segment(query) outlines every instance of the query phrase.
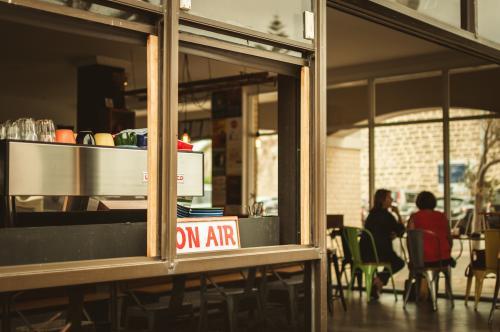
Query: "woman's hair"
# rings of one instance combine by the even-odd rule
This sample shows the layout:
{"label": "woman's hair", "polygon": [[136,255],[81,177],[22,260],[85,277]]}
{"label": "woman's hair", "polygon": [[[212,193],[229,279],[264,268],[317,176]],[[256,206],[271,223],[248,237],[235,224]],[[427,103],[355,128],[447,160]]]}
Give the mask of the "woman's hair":
{"label": "woman's hair", "polygon": [[391,193],[389,190],[385,189],[379,189],[375,192],[374,196],[373,205],[372,211],[382,209],[383,207],[384,202],[387,196],[387,195]]}
{"label": "woman's hair", "polygon": [[421,191],[423,192],[419,193],[416,199],[416,203],[417,207],[421,210],[426,209],[430,210],[434,210],[437,204],[436,197],[431,192],[427,191]]}

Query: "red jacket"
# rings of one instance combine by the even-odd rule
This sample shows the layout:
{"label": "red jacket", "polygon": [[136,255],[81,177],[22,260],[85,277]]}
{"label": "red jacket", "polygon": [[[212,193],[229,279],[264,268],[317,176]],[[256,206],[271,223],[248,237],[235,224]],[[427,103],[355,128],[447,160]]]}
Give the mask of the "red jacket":
{"label": "red jacket", "polygon": [[431,231],[437,235],[439,239],[439,248],[436,238],[433,236],[428,234],[424,234],[424,261],[427,262],[437,262],[436,261],[449,259],[451,250],[449,242],[449,227],[447,218],[442,212],[430,210],[420,210],[412,216],[412,218],[415,229],[422,229]]}

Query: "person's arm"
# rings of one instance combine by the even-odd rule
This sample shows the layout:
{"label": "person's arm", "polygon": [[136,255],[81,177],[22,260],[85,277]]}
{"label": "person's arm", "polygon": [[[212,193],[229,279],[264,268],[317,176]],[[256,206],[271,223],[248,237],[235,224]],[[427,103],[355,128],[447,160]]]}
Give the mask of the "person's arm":
{"label": "person's arm", "polygon": [[391,206],[390,208],[393,213],[396,214],[398,223],[403,224],[402,218],[400,214],[399,210],[397,206]]}
{"label": "person's arm", "polygon": [[414,218],[414,213],[412,213],[409,218],[407,226],[407,229],[411,230],[415,229]]}
{"label": "person's arm", "polygon": [[390,227],[391,227],[391,232],[398,234],[396,235],[401,237],[404,233],[406,229],[402,221],[398,208],[394,206],[391,206],[391,210],[396,214],[397,218],[397,219],[391,214],[389,213],[390,216],[392,220]]}

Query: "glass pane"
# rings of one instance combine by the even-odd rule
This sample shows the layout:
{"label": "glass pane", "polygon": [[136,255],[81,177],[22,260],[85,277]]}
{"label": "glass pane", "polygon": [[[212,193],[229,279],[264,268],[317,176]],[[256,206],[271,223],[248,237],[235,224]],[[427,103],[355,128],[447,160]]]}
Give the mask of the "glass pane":
{"label": "glass pane", "polygon": [[[146,93],[147,81],[147,52],[145,46],[114,41],[0,20],[0,38],[11,46],[2,51],[0,66],[1,73],[0,124],[12,123],[19,118],[50,119],[58,131],[53,136],[49,120],[39,121],[36,135],[30,137],[41,142],[9,142],[9,149],[16,149],[24,159],[21,165],[28,165],[29,169],[16,168],[16,174],[29,177],[35,168],[44,174],[36,173],[20,195],[15,197],[15,214],[11,221],[0,218],[0,266],[78,260],[89,260],[133,256],[146,256],[147,183],[142,176],[129,182],[127,171],[143,175],[147,168],[147,153],[144,140],[148,118]],[[84,156],[77,168],[67,153]],[[76,141],[81,144],[52,144],[52,139],[75,143],[72,132],[77,134]],[[46,155],[54,156],[60,163],[38,157]],[[8,183],[19,185],[18,179],[10,179]],[[68,183],[73,183],[83,191],[78,192]],[[32,77],[43,77],[43,85]],[[126,169],[119,160],[128,160]],[[82,185],[85,181],[92,182],[95,186]],[[5,215],[5,207],[1,203],[0,212]],[[129,147],[114,147],[115,142]],[[38,189],[34,183],[46,183]],[[4,161],[6,149],[0,158]],[[22,45],[14,40],[23,40]],[[120,134],[121,129],[129,129]],[[4,183],[4,173],[0,181]],[[2,140],[2,146],[8,143]]]}
{"label": "glass pane", "polygon": [[500,1],[496,0],[483,0],[477,1],[478,29],[479,35],[480,35],[493,41],[500,43],[500,22],[498,19],[498,13],[500,13]]}
{"label": "glass pane", "polygon": [[441,83],[441,78],[439,76],[384,83],[378,83],[376,86],[376,123],[395,123],[419,120],[423,120],[442,119],[442,112],[438,109],[442,106]]}
{"label": "glass pane", "polygon": [[341,128],[350,127],[354,125],[368,125],[368,119],[369,110],[368,99],[368,90],[366,85],[359,86],[336,88],[327,90],[327,100],[328,116],[327,120],[329,132],[337,128]]}
{"label": "glass pane", "polygon": [[[407,221],[411,213],[416,211],[415,199],[418,193],[424,190],[431,191],[438,199],[443,197],[443,185],[439,180],[439,167],[443,162],[442,123],[427,123],[426,124],[406,125],[375,128],[375,183],[376,189],[383,188],[391,190],[393,198],[399,209],[403,222]],[[395,275],[397,289],[403,289],[405,280],[408,275],[404,269]],[[398,237],[393,243],[393,249],[404,259],[403,244]]]}
{"label": "glass pane", "polygon": [[[494,164],[489,167],[487,165],[498,160],[500,149],[498,142],[500,138],[500,119],[481,119],[477,120],[450,121],[450,152],[451,174],[451,218],[453,227],[459,228],[461,233],[470,233],[475,202],[479,202],[481,209],[493,212],[500,211],[500,164]],[[452,257],[459,257],[453,276],[454,294],[465,294],[465,285],[464,272],[470,262],[469,241],[456,241],[456,245],[453,249]],[[491,296],[494,288],[494,280],[485,280],[483,290],[483,296]],[[479,180],[482,174],[484,174],[484,181]],[[488,149],[483,148],[490,145]],[[460,250],[463,244],[464,249]]]}
{"label": "glass pane", "polygon": [[255,141],[256,155],[256,200],[264,203],[264,215],[278,215],[278,135],[276,134],[258,136]]}
{"label": "glass pane", "polygon": [[362,221],[366,216],[368,209],[369,202],[368,195],[368,129],[351,129],[338,131],[328,136],[327,159],[327,214],[338,214],[343,215],[344,225],[349,226],[362,227]]}
{"label": "glass pane", "polygon": [[[62,0],[42,0],[43,2],[47,2],[52,4],[59,5],[90,12],[101,15],[108,16],[125,20],[143,23],[151,23],[150,19],[147,15],[141,14],[134,12],[128,12],[123,10],[117,9],[110,7],[90,2],[92,1],[80,0],[77,2]],[[158,0],[152,0],[155,1],[160,1]]]}
{"label": "glass pane", "polygon": [[[457,115],[457,112],[468,113],[471,115],[480,115],[480,113],[486,114],[485,111],[493,111],[499,109],[498,86],[500,86],[500,68],[494,66],[489,68],[471,68],[463,72],[455,72],[450,75],[450,101],[451,107],[456,109],[453,114],[449,113],[452,117]],[[460,111],[457,109],[466,109],[466,111]]]}
{"label": "glass pane", "polygon": [[451,108],[449,112],[450,118],[461,118],[473,116],[490,116],[495,114],[494,112],[483,110],[466,109],[458,108]]}
{"label": "glass pane", "polygon": [[311,0],[276,0],[272,1],[264,0],[246,1],[238,0],[192,0],[192,10],[189,10],[189,14],[196,15],[234,25],[252,29],[257,31],[291,39],[298,41],[311,43],[311,41],[303,38],[304,30],[303,15],[304,11],[312,11]]}
{"label": "glass pane", "polygon": [[420,13],[456,27],[460,27],[461,23],[461,7],[460,0],[445,0],[447,1],[439,0],[387,0],[389,1],[398,3],[408,7],[417,11]]}
{"label": "glass pane", "polygon": [[[221,61],[198,55],[180,53],[179,58],[179,137],[184,143],[178,143],[178,150],[189,148],[186,143],[192,140],[194,153],[188,152],[183,154],[203,156],[195,161],[178,165],[179,179],[177,205],[177,254],[197,252],[209,253],[217,250],[279,245],[289,243],[282,240],[281,232],[286,226],[295,239],[297,234],[294,229],[298,219],[283,217],[285,208],[278,211],[278,198],[291,196],[292,186],[286,190],[286,195],[278,190],[279,174],[283,173],[283,162],[290,164],[289,159],[278,161],[279,138],[278,129],[279,118],[278,111],[278,87],[283,77],[261,68]],[[220,226],[231,233],[230,240],[217,233],[217,244],[210,230]],[[198,241],[186,240],[193,235]],[[192,191],[203,186],[204,190]],[[280,94],[287,91],[281,88]],[[220,220],[223,215],[226,219]]]}
{"label": "glass pane", "polygon": [[182,32],[208,37],[228,42],[235,44],[243,45],[258,48],[264,50],[286,54],[300,58],[303,56],[300,52],[283,49],[273,46],[265,44],[259,43],[245,39],[214,32],[192,27],[188,26],[181,25],[179,29]]}

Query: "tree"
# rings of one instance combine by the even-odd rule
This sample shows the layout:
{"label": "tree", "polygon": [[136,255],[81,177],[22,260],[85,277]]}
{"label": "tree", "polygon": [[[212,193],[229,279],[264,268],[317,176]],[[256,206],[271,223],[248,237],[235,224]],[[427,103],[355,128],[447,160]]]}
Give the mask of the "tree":
{"label": "tree", "polygon": [[480,215],[485,209],[486,203],[492,201],[500,182],[497,178],[487,178],[487,173],[493,165],[500,164],[500,151],[499,147],[500,139],[500,121],[494,119],[490,119],[485,122],[481,140],[481,147],[479,163],[475,169],[469,171],[466,177],[466,181],[471,191],[475,198],[474,206],[473,225],[473,230],[481,230],[481,220]]}
{"label": "tree", "polygon": [[[280,20],[278,15],[274,15],[273,19],[270,24],[268,30],[269,33],[280,37],[288,38],[288,36],[284,31],[285,27],[283,23]],[[273,47],[272,50],[274,52],[279,52],[284,50],[278,47]]]}

